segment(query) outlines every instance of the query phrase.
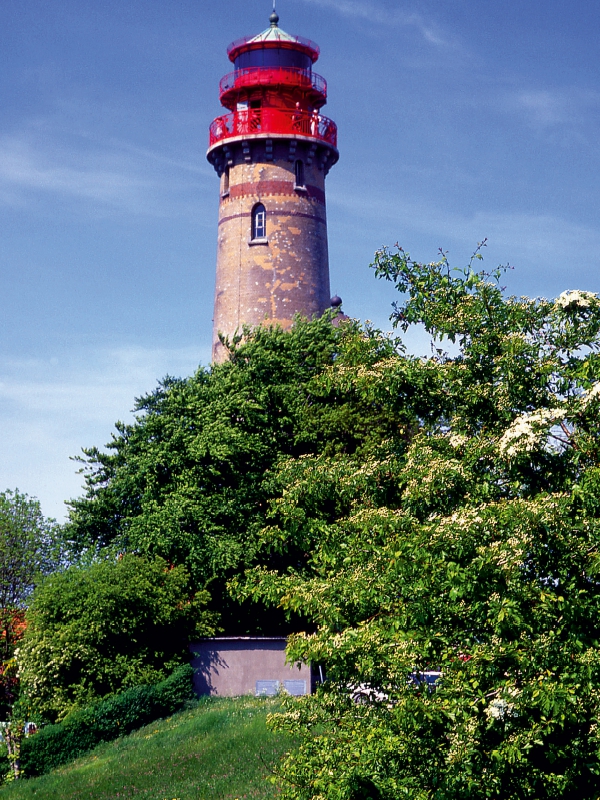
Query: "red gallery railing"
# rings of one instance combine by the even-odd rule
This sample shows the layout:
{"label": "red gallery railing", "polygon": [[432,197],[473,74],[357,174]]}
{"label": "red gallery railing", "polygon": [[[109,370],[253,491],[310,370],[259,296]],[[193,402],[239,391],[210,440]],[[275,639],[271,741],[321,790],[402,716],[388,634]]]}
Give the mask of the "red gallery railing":
{"label": "red gallery railing", "polygon": [[325,99],[327,95],[327,84],[324,78],[316,73],[304,69],[287,67],[254,67],[236,70],[222,78],[219,88],[221,99],[225,93],[242,88],[269,85],[275,86],[282,85],[288,85],[302,87],[311,87]]}
{"label": "red gallery railing", "polygon": [[290,109],[261,108],[237,111],[217,118],[212,123],[209,130],[209,147],[228,138],[261,134],[279,134],[308,136],[323,141],[337,148],[337,126],[332,120],[315,112],[311,113]]}

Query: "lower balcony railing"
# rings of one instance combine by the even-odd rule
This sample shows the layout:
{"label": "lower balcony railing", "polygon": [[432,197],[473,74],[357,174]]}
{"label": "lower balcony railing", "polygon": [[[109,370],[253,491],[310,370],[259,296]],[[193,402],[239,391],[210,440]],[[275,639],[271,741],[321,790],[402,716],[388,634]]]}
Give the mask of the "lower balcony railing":
{"label": "lower balcony railing", "polygon": [[337,126],[332,120],[315,112],[308,112],[292,109],[261,108],[257,109],[240,110],[217,118],[212,123],[209,130],[209,147],[228,138],[240,136],[259,134],[283,134],[308,136],[323,141],[337,148]]}

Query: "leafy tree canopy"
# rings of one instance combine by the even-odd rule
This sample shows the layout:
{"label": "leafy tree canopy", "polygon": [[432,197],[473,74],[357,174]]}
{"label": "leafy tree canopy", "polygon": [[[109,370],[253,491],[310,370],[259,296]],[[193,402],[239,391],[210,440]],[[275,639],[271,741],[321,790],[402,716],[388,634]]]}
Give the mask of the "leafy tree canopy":
{"label": "leafy tree canopy", "polygon": [[[289,657],[323,664],[328,679],[316,697],[294,702],[273,724],[299,732],[304,743],[284,764],[287,797],[293,800],[504,798],[593,798],[599,786],[600,588],[600,300],[592,292],[566,291],[554,300],[507,297],[499,284],[501,272],[452,271],[443,253],[438,263],[418,264],[400,249],[377,253],[374,269],[403,293],[392,318],[400,328],[420,323],[439,345],[430,359],[406,356],[399,341],[353,323],[334,329],[327,319],[298,323],[291,333],[259,328],[233,349],[230,362],[183,381],[168,380],[138,403],[138,420],[131,426],[120,425],[108,452],[86,451],[87,493],[73,504],[69,535],[82,547],[115,547],[187,566],[195,586],[207,586],[227,632],[283,631],[271,610],[276,605],[302,633],[291,637]],[[263,603],[264,612],[239,612],[225,587],[246,603]],[[454,355],[443,353],[448,340]]]}
{"label": "leafy tree canopy", "polygon": [[309,322],[298,320],[291,333],[259,327],[234,349],[228,363],[201,370],[186,380],[165,379],[155,392],[137,401],[137,420],[131,425],[120,424],[106,452],[93,448],[85,451],[84,466],[87,488],[85,496],[73,502],[67,534],[80,548],[110,548],[161,557],[187,568],[196,587],[206,587],[212,595],[211,608],[221,614],[221,626],[227,633],[278,633],[291,628],[280,612],[257,605],[232,602],[225,588],[226,581],[253,564],[262,563],[274,567],[303,564],[307,557],[301,544],[285,552],[264,546],[260,533],[265,524],[268,502],[279,490],[273,471],[280,459],[339,452],[366,453],[395,431],[404,414],[402,396],[384,405],[358,393],[340,393],[337,387],[313,386],[313,379],[334,363],[344,349],[347,358],[367,365],[395,352],[394,343],[361,331],[352,323],[336,329],[327,317]]}
{"label": "leafy tree canopy", "polygon": [[56,568],[62,558],[55,521],[44,519],[38,500],[16,491],[0,492],[0,720],[5,720],[9,714],[18,690],[18,683],[14,661],[14,649],[22,634],[24,627],[24,611],[26,603],[38,578]]}
{"label": "leafy tree canopy", "polygon": [[444,255],[437,263],[418,264],[400,249],[377,253],[374,269],[404,294],[392,317],[401,328],[419,322],[437,341],[452,340],[458,352],[450,358],[440,347],[430,359],[409,358],[381,344],[382,358],[366,363],[351,356],[361,337],[357,333],[313,382],[328,398],[354,395],[372,403],[380,415],[391,414],[400,397],[405,419],[367,451],[330,449],[279,461],[274,480],[280,491],[270,502],[270,525],[262,529],[263,547],[304,550],[311,554],[301,569],[257,567],[233,585],[243,596],[260,598],[307,617],[317,630],[291,637],[289,658],[323,664],[328,678],[315,697],[290,701],[289,711],[272,722],[303,736],[303,744],[281,768],[286,797],[295,800],[513,798],[596,798],[600,784],[600,299],[590,292],[566,291],[555,300],[507,297],[498,284],[501,272],[452,271]]}
{"label": "leafy tree canopy", "polygon": [[126,554],[115,560],[100,561],[85,567],[75,566],[47,578],[35,591],[27,615],[27,629],[17,654],[22,686],[21,711],[33,712],[48,721],[56,721],[75,709],[134,685],[157,683],[176,667],[189,659],[188,644],[194,637],[213,634],[211,615],[205,612],[206,592],[193,593],[186,567],[169,565],[159,557],[152,560],[131,554]]}

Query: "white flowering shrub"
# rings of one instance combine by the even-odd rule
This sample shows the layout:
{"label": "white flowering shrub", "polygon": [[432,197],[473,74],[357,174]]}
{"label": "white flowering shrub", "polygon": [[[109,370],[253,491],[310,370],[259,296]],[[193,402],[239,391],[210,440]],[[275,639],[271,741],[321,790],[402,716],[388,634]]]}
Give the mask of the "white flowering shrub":
{"label": "white flowering shrub", "polygon": [[[296,547],[308,557],[299,567],[256,569],[234,584],[240,596],[265,598],[305,617],[309,632],[292,637],[288,649],[289,660],[318,663],[327,677],[315,696],[287,701],[287,711],[272,718],[271,725],[301,737],[300,748],[290,753],[279,773],[284,798],[291,800],[400,800],[489,800],[597,798],[600,785],[600,454],[600,305],[592,292],[565,292],[556,300],[506,297],[498,285],[500,273],[452,272],[446,260],[421,266],[404,253],[383,250],[376,255],[375,269],[404,293],[392,316],[401,329],[421,323],[435,339],[451,339],[459,348],[455,356],[411,360],[401,352],[365,369],[356,355],[360,345],[350,339],[332,367],[312,384],[312,405],[333,403],[352,391],[382,416],[402,396],[405,415],[380,443],[357,456],[349,451],[287,459],[279,465],[268,527],[262,533],[265,548]],[[434,688],[409,676],[439,672]],[[349,687],[369,686],[357,705]]]}

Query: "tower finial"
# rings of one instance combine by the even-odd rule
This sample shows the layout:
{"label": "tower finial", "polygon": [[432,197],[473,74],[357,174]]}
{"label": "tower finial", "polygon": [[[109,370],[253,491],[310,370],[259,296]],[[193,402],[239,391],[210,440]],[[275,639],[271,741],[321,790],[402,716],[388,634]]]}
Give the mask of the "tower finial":
{"label": "tower finial", "polygon": [[274,28],[278,26],[279,18],[279,17],[276,11],[276,0],[273,0],[273,11],[269,18],[271,26],[272,27]]}

